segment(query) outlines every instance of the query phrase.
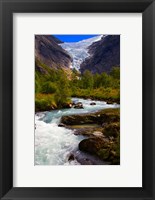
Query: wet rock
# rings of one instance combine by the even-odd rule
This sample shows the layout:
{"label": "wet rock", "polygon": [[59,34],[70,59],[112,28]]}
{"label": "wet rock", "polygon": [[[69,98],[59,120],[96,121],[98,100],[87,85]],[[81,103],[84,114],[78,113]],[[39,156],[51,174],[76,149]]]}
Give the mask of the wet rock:
{"label": "wet rock", "polygon": [[113,101],[109,100],[107,100],[106,103],[109,104],[113,104]]}
{"label": "wet rock", "polygon": [[104,122],[103,122],[101,126],[104,127],[108,124]]}
{"label": "wet rock", "polygon": [[104,136],[105,137],[102,132],[98,131],[96,131],[91,134],[94,136],[99,137],[103,137]]}
{"label": "wet rock", "polygon": [[61,123],[57,126],[62,127],[66,127],[66,125],[62,123]]}
{"label": "wet rock", "polygon": [[73,104],[72,106],[72,103],[67,103],[69,104],[64,105],[64,108],[72,108]]}
{"label": "wet rock", "polygon": [[91,102],[90,105],[96,105],[96,103],[95,102]]}
{"label": "wet rock", "polygon": [[79,148],[81,151],[89,153],[90,155],[94,155],[98,156],[101,160],[108,162],[110,162],[110,164],[117,164],[117,166],[120,162],[120,144],[118,140],[118,137],[116,140],[112,141],[107,138],[99,137],[90,137],[90,138],[82,140],[79,145]]}
{"label": "wet rock", "polygon": [[69,159],[68,157],[68,161],[71,161],[75,159],[73,154],[70,154]]}
{"label": "wet rock", "polygon": [[90,128],[82,128],[80,129],[76,129],[74,132],[75,135],[80,135],[87,136],[91,136],[93,132],[94,131]]}
{"label": "wet rock", "polygon": [[90,159],[86,158],[81,158],[83,159],[79,159],[80,163],[83,165],[93,165],[93,163]]}
{"label": "wet rock", "polygon": [[94,138],[90,138],[82,140],[79,144],[79,148],[81,151],[88,152],[93,154],[97,154],[98,151],[103,148],[107,148],[108,147],[108,143],[107,140],[103,139],[104,138],[95,137]]}
{"label": "wet rock", "polygon": [[[120,109],[118,108],[111,109],[106,109],[95,112],[83,114],[64,116],[61,119],[61,123],[62,123],[68,128],[74,129],[74,134],[78,135],[82,135],[88,138],[82,140],[79,144],[79,150],[84,153],[86,153],[93,157],[95,156],[97,157],[104,162],[107,162],[111,164],[119,164],[120,162]],[[78,159],[75,155],[75,157],[78,161],[79,162],[84,164],[85,165],[93,164],[93,162],[86,158],[82,158]]]}
{"label": "wet rock", "polygon": [[109,165],[110,163],[111,162],[104,161],[102,160],[98,157],[94,155],[91,155],[85,152],[79,151],[78,150],[75,154],[75,159],[82,165]]}
{"label": "wet rock", "polygon": [[102,134],[103,128],[101,127],[96,127],[94,128],[84,128],[76,129],[74,132],[75,135],[81,135],[91,137],[92,136],[96,136],[92,134],[95,132],[100,132],[104,138],[103,132]]}
{"label": "wet rock", "polygon": [[61,118],[61,123],[63,123],[67,125],[72,125],[89,124],[96,124],[103,125],[101,124],[106,123],[119,122],[120,118],[120,116],[119,109],[106,109],[96,112],[94,112],[86,114],[80,114],[76,115],[64,116]]}
{"label": "wet rock", "polygon": [[74,107],[74,108],[79,109],[83,109],[84,108],[82,102],[79,102],[75,104]]}
{"label": "wet rock", "polygon": [[108,124],[104,127],[103,132],[105,136],[111,138],[112,139],[118,137],[120,133],[120,123],[118,122],[116,123],[114,123]]}
{"label": "wet rock", "polygon": [[98,156],[102,158],[103,160],[107,160],[109,158],[110,154],[110,150],[107,148],[103,149],[105,148],[101,149],[97,152]]}

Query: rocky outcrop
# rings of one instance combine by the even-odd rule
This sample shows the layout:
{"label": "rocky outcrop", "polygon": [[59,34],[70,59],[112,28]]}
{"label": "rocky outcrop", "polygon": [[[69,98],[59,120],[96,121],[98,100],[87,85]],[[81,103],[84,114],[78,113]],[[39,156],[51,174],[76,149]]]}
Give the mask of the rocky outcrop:
{"label": "rocky outcrop", "polygon": [[102,125],[103,123],[107,123],[118,122],[120,117],[119,114],[119,109],[106,109],[96,112],[94,112],[86,114],[73,115],[67,116],[63,116],[61,119],[61,123],[68,125],[72,125],[89,124],[98,124]]}
{"label": "rocky outcrop", "polygon": [[102,127],[93,127],[85,128],[84,126],[84,129],[81,125],[81,128],[76,128],[75,130],[74,126],[67,126],[68,128],[73,129],[74,129],[74,134],[77,135],[81,135],[89,137],[94,136],[99,137],[103,136],[101,137],[104,137],[103,132],[102,133],[103,129]]}
{"label": "rocky outcrop", "polygon": [[[92,155],[83,151],[76,151],[74,154],[74,160],[76,160],[82,165],[109,165],[110,163],[111,162],[101,160],[98,156],[94,155]],[[72,156],[71,158],[73,158]]]}
{"label": "rocky outcrop", "polygon": [[120,123],[118,122],[114,122],[116,123],[111,123],[104,126],[103,131],[102,131],[105,136],[108,137],[112,137],[117,138],[119,136],[120,132]]}
{"label": "rocky outcrop", "polygon": [[96,103],[95,102],[91,102],[90,105],[96,105]]}
{"label": "rocky outcrop", "polygon": [[108,144],[108,141],[103,138],[96,137],[92,137],[92,138],[85,139],[81,141],[79,145],[79,149],[82,151],[85,151],[90,153],[95,154],[101,149],[103,148],[107,148]]}
{"label": "rocky outcrop", "polygon": [[58,124],[58,127],[66,127],[63,123],[59,123],[61,124]]}
{"label": "rocky outcrop", "polygon": [[74,105],[73,107],[77,109],[83,109],[84,108],[82,103],[80,102],[79,102],[75,104]]}
{"label": "rocky outcrop", "polygon": [[106,137],[106,130],[104,130],[104,132],[103,136],[101,135],[97,135],[92,134],[92,136],[86,139],[82,140],[79,144],[79,148],[80,150],[97,156],[101,159],[105,161],[107,161],[111,163],[112,164],[120,164],[120,133],[119,131],[117,137]]}
{"label": "rocky outcrop", "polygon": [[[92,113],[75,115],[67,116],[63,116],[61,120],[61,123],[65,124],[65,127],[73,129],[77,124],[79,128],[74,129],[74,134],[76,134],[86,136],[86,139],[82,140],[79,144],[79,147],[80,151],[88,153],[91,155],[95,155],[96,156],[102,160],[107,162],[111,164],[120,164],[120,109],[119,108],[115,109],[106,109],[96,112]],[[92,125],[98,124],[98,126],[92,126],[85,128],[86,123],[88,125],[94,124]],[[85,162],[89,164],[90,160],[89,162]]]}

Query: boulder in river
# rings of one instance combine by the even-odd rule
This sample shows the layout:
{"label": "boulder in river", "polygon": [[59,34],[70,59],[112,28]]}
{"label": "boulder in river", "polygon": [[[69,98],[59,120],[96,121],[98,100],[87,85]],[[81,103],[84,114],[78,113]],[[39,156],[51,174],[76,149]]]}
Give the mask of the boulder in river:
{"label": "boulder in river", "polygon": [[71,102],[65,104],[64,103],[63,108],[72,108],[72,106],[73,106]]}
{"label": "boulder in river", "polygon": [[57,126],[60,127],[66,127],[66,125],[62,123],[61,123]]}
{"label": "boulder in river", "polygon": [[75,160],[76,160],[82,165],[108,165],[111,163],[106,161],[101,160],[98,156],[89,154],[89,153],[84,152],[80,151],[76,151],[74,157],[75,155]]}
{"label": "boulder in river", "polygon": [[[88,137],[79,143],[79,147],[80,151],[85,152],[91,155],[92,156],[96,156],[100,159],[105,162],[109,162],[111,164],[119,164],[120,162],[120,109],[118,108],[110,108],[108,109],[100,110],[100,111],[83,114],[79,114],[67,116],[63,116],[61,119],[61,123],[65,124],[67,126],[65,127],[70,127],[76,129],[73,134],[80,135],[78,134]],[[81,159],[84,164],[90,164],[90,161],[85,159]],[[74,128],[77,127],[79,128]]]}
{"label": "boulder in river", "polygon": [[91,102],[90,105],[96,105],[96,103],[95,102]]}
{"label": "boulder in river", "polygon": [[98,156],[101,160],[110,162],[110,164],[117,164],[117,166],[120,162],[120,144],[119,137],[114,141],[110,141],[110,140],[106,138],[96,137],[92,137],[85,139],[80,142],[79,144],[79,148],[81,151],[89,153],[89,154]]}
{"label": "boulder in river", "polygon": [[75,104],[74,107],[74,108],[79,109],[83,109],[84,108],[82,102],[79,102]]}
{"label": "boulder in river", "polygon": [[112,109],[112,108],[110,109],[106,109],[99,111],[90,113],[82,114],[71,115],[67,116],[63,116],[61,119],[61,123],[64,123],[66,125],[72,125],[89,124],[96,124],[103,125],[101,124],[106,123],[119,122],[120,118],[120,110],[118,108]]}
{"label": "boulder in river", "polygon": [[70,154],[68,160],[69,161],[71,161],[75,159],[74,156],[74,154]]}
{"label": "boulder in river", "polygon": [[79,144],[79,148],[81,151],[88,152],[93,154],[97,154],[98,151],[103,148],[107,148],[108,146],[108,141],[106,139],[97,137],[93,137],[95,138],[90,138],[82,140]]}

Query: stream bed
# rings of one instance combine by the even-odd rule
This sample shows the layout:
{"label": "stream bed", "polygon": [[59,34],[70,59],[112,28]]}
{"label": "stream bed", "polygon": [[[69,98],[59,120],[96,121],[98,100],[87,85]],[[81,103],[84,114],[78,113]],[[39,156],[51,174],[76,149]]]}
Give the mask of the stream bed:
{"label": "stream bed", "polygon": [[[97,158],[91,156],[87,154],[83,153],[79,151],[78,146],[79,142],[85,138],[84,136],[80,135],[75,135],[74,132],[77,127],[73,127],[73,129],[69,129],[64,127],[60,127],[58,126],[60,122],[62,116],[69,115],[87,113],[97,111],[102,109],[111,108],[116,108],[120,106],[117,104],[108,104],[102,101],[93,101],[97,105],[89,105],[93,100],[77,98],[72,98],[72,102],[82,102],[84,109],[80,109],[72,108],[53,110],[54,111],[39,112],[35,114],[35,165],[81,165],[82,159],[85,159],[85,157],[89,157],[89,159],[93,159],[95,164],[107,164]],[[69,159],[72,153],[76,154],[79,159]]]}

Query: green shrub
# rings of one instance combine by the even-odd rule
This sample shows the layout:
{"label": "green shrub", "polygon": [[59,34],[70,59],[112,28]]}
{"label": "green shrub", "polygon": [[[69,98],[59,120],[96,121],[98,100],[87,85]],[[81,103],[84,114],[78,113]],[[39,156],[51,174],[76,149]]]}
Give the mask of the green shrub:
{"label": "green shrub", "polygon": [[57,89],[57,87],[56,83],[55,83],[49,81],[45,82],[42,86],[42,90],[41,88],[42,92],[42,93],[51,94],[55,93]]}
{"label": "green shrub", "polygon": [[[56,69],[47,66],[39,61],[36,60],[36,64],[44,69],[47,72],[43,74],[41,72],[36,70],[35,75],[35,91],[36,95],[40,93],[45,94],[53,95],[53,102],[59,107],[63,107],[66,103],[70,102],[70,96],[85,98],[90,98],[98,100],[102,100],[106,101],[110,103],[115,102],[119,103],[120,99],[120,68],[115,66],[109,74],[104,72],[101,74],[93,74],[87,69],[82,75],[74,69],[70,76],[65,70],[61,69]],[[36,99],[37,107],[42,109],[46,108],[50,108],[50,102],[44,96],[44,102],[41,96],[41,99]]]}
{"label": "green shrub", "polygon": [[35,101],[35,109],[36,113],[38,111],[42,111],[51,110],[57,108],[57,106],[54,99],[54,95],[43,94],[39,93],[40,94],[36,94]]}

